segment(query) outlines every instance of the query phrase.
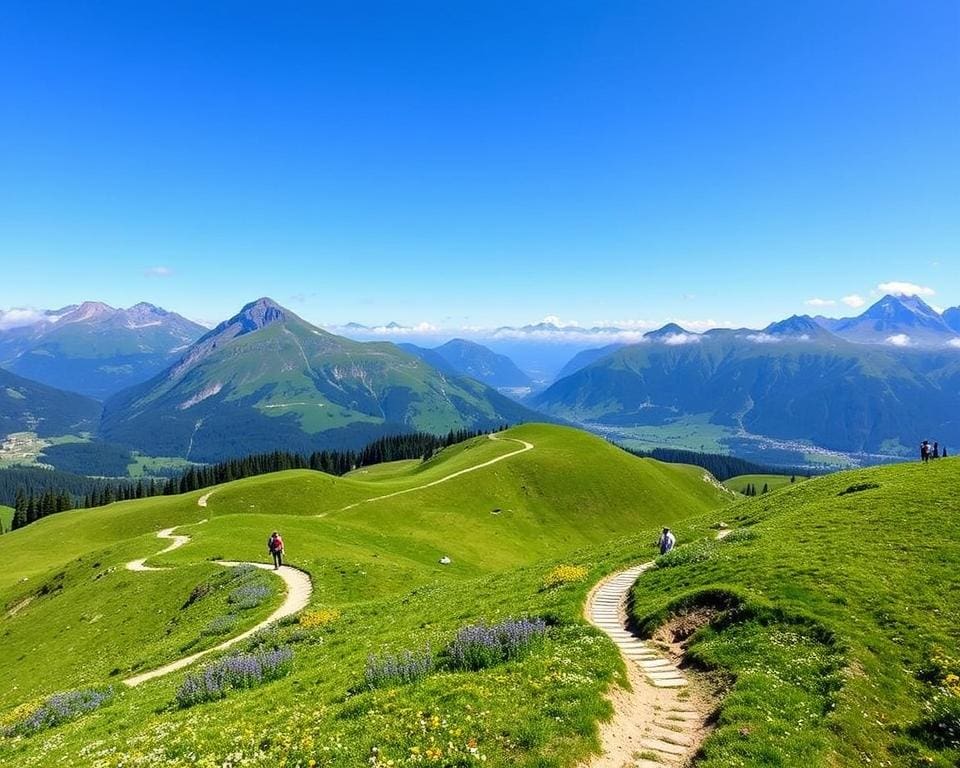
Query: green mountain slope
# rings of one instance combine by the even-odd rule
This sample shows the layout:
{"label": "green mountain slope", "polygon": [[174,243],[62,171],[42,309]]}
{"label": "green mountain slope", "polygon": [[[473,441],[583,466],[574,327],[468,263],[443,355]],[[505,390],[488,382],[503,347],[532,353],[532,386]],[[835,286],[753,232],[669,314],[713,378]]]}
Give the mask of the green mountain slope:
{"label": "green mountain slope", "polygon": [[156,455],[177,456],[203,461],[280,448],[303,451],[325,448],[356,448],[384,434],[415,430],[442,432],[463,427],[484,428],[530,420],[533,413],[474,380],[446,375],[388,343],[359,343],[322,331],[266,298],[253,303],[200,339],[176,364],[152,380],[113,397],[106,404],[101,434],[107,439]]}
{"label": "green mountain slope", "polygon": [[533,383],[529,376],[522,372],[507,355],[498,354],[478,343],[462,339],[454,339],[432,349],[427,349],[411,344],[403,344],[397,345],[441,370],[448,370],[480,381],[492,387],[506,389],[529,388]]}
{"label": "green mountain slope", "polygon": [[624,426],[668,424],[685,415],[708,414],[710,422],[737,432],[811,441],[821,446],[842,451],[913,451],[913,445],[931,434],[947,445],[960,442],[958,353],[899,350],[849,343],[825,331],[808,318],[793,318],[760,331],[713,331],[699,336],[691,334],[652,338],[616,351],[559,381],[530,401],[533,406],[553,415],[575,421]]}
{"label": "green mountain slope", "polygon": [[955,766],[960,758],[960,687],[950,675],[960,675],[960,515],[960,460],[941,460],[927,464],[905,464],[815,478],[741,503],[725,511],[727,521],[745,528],[722,543],[704,543],[678,552],[638,582],[633,594],[635,619],[650,631],[675,613],[704,617],[715,611],[712,625],[690,639],[688,654],[699,664],[716,671],[727,690],[719,714],[717,731],[707,740],[700,766],[805,766],[818,765]]}
{"label": "green mountain slope", "polygon": [[34,432],[43,437],[96,431],[101,410],[100,404],[89,398],[70,392],[66,392],[16,375],[0,368],[0,437],[17,432]]}
{"label": "green mountain slope", "polygon": [[[196,505],[201,493],[115,504],[105,508],[62,513],[0,538],[0,555],[8,565],[0,576],[0,598],[9,611],[0,621],[10,665],[0,699],[0,713],[55,690],[107,683],[211,644],[203,630],[220,615],[238,613],[237,631],[269,613],[272,602],[240,613],[226,602],[234,576],[209,562],[211,557],[263,560],[266,533],[278,527],[287,542],[288,559],[311,574],[315,587],[310,610],[336,611],[329,627],[288,626],[279,630],[294,639],[296,673],[269,686],[184,711],[168,707],[183,672],[119,693],[107,707],[53,730],[22,739],[0,739],[0,760],[28,768],[71,757],[72,764],[112,766],[184,765],[200,753],[219,764],[240,752],[250,764],[354,766],[367,762],[373,746],[402,762],[420,742],[419,712],[439,713],[452,725],[439,736],[465,751],[469,743],[479,744],[491,765],[541,765],[548,755],[566,765],[593,747],[592,727],[604,710],[602,691],[620,668],[616,654],[581,623],[580,604],[591,580],[620,563],[647,555],[659,524],[670,520],[689,538],[682,519],[724,505],[731,495],[706,482],[700,469],[634,458],[597,438],[568,428],[528,425],[452,447],[426,463],[409,465],[368,480],[295,472],[252,478],[214,488],[204,509]],[[549,616],[558,625],[546,647],[526,660],[480,673],[442,674],[424,685],[365,692],[362,681],[367,654],[432,644],[438,651],[463,623],[525,613]],[[131,574],[122,564],[159,551],[156,529],[188,522],[189,545],[148,562],[171,570]],[[544,589],[544,578],[557,563],[583,563],[591,573],[569,588]],[[419,487],[475,467],[480,468],[426,488]],[[410,493],[345,507],[404,489]]]}

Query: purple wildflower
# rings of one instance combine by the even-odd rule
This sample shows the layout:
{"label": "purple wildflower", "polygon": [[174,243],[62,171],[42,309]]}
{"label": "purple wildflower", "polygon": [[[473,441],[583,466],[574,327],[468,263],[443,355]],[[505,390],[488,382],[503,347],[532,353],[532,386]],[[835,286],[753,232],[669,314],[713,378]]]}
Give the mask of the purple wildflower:
{"label": "purple wildflower", "polygon": [[463,627],[445,651],[451,669],[470,671],[477,670],[520,657],[536,641],[542,638],[546,632],[546,623],[541,619],[509,619],[493,625],[480,624]]}
{"label": "purple wildflower", "polygon": [[176,695],[176,703],[183,708],[205,701],[210,701],[225,697],[230,689],[250,688],[286,675],[292,667],[293,652],[289,648],[282,647],[256,653],[237,653],[223,658],[186,677]]}
{"label": "purple wildflower", "polygon": [[227,599],[227,603],[236,604],[241,610],[257,607],[270,595],[271,591],[267,585],[260,583],[250,583],[238,587],[231,592]]}
{"label": "purple wildflower", "polygon": [[112,699],[114,692],[112,688],[105,689],[87,689],[58,693],[50,696],[35,710],[22,720],[10,726],[4,731],[4,735],[27,734],[58,725],[95,709]]}
{"label": "purple wildflower", "polygon": [[365,673],[365,679],[369,688],[375,688],[415,682],[427,676],[433,671],[434,665],[433,652],[428,644],[422,651],[416,653],[408,650],[396,655],[388,654],[379,657],[372,654],[368,657]]}

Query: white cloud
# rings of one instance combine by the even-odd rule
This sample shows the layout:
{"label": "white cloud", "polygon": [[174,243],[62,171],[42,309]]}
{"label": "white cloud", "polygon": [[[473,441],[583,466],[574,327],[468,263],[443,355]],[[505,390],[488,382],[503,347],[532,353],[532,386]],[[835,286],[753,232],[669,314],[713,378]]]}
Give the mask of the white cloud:
{"label": "white cloud", "polygon": [[672,346],[691,344],[700,342],[700,337],[694,334],[678,333],[665,335],[662,340],[664,344]]}
{"label": "white cloud", "polygon": [[909,346],[911,342],[910,337],[906,334],[898,334],[887,337],[886,342],[894,346],[901,347]]}
{"label": "white cloud", "polygon": [[760,344],[780,343],[784,338],[766,333],[755,333],[746,335],[745,338],[749,341]]}
{"label": "white cloud", "polygon": [[841,302],[849,307],[856,309],[862,307],[866,304],[866,300],[858,294],[852,294],[842,298]]}
{"label": "white cloud", "polygon": [[830,299],[812,298],[805,301],[804,303],[809,306],[816,307],[827,307],[836,305],[837,301]]}
{"label": "white cloud", "polygon": [[935,295],[935,291],[931,288],[907,282],[895,281],[878,284],[877,289],[883,293],[904,296],[928,297]]}
{"label": "white cloud", "polygon": [[642,341],[645,330],[616,330],[618,329],[590,331],[582,329],[565,327],[566,328],[546,329],[500,328],[495,330],[485,329],[474,331],[473,337],[481,340],[486,339],[532,341],[565,344],[583,344],[600,346],[616,342],[631,343]]}
{"label": "white cloud", "polygon": [[0,309],[0,330],[7,330],[34,324],[44,319],[44,313],[38,310],[27,308],[13,308],[5,312]]}
{"label": "white cloud", "polygon": [[954,338],[956,339],[952,339],[948,342],[948,346],[960,349],[960,338]]}
{"label": "white cloud", "polygon": [[553,325],[559,328],[578,327],[579,323],[575,320],[562,320],[559,316],[553,315],[548,315],[541,320],[540,323],[545,324]]}
{"label": "white cloud", "polygon": [[422,322],[412,326],[392,325],[372,327],[368,331],[376,335],[397,336],[401,336],[436,333],[440,328],[427,322]]}
{"label": "white cloud", "polygon": [[146,277],[169,277],[173,275],[173,270],[166,266],[154,266],[146,269],[144,273]]}

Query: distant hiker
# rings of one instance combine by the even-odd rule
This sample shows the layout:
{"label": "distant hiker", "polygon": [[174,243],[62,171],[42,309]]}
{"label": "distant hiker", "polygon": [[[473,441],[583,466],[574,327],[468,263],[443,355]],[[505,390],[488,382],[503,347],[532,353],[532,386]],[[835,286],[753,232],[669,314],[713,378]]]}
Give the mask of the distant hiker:
{"label": "distant hiker", "polygon": [[660,554],[663,555],[671,551],[674,547],[676,543],[676,538],[669,528],[664,528],[658,543]]}
{"label": "distant hiker", "polygon": [[947,456],[947,450],[945,446],[941,448],[941,457],[946,458]]}
{"label": "distant hiker", "polygon": [[273,531],[267,542],[268,550],[272,556],[275,569],[277,569],[282,566],[282,560],[284,549],[283,540],[277,531]]}
{"label": "distant hiker", "polygon": [[933,459],[938,459],[940,456],[940,452],[939,443],[935,441],[933,445],[933,449],[932,456]]}
{"label": "distant hiker", "polygon": [[929,441],[923,440],[921,444],[920,449],[921,460],[925,462],[929,461],[930,455],[930,448]]}

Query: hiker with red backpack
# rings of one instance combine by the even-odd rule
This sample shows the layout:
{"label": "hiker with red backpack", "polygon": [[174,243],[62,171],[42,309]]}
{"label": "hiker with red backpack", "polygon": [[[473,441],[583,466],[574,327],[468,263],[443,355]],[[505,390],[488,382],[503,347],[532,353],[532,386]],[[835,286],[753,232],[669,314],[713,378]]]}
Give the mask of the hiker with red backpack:
{"label": "hiker with red backpack", "polygon": [[283,540],[277,531],[273,531],[267,542],[268,549],[273,558],[274,568],[277,569],[283,565],[282,560],[284,548]]}

